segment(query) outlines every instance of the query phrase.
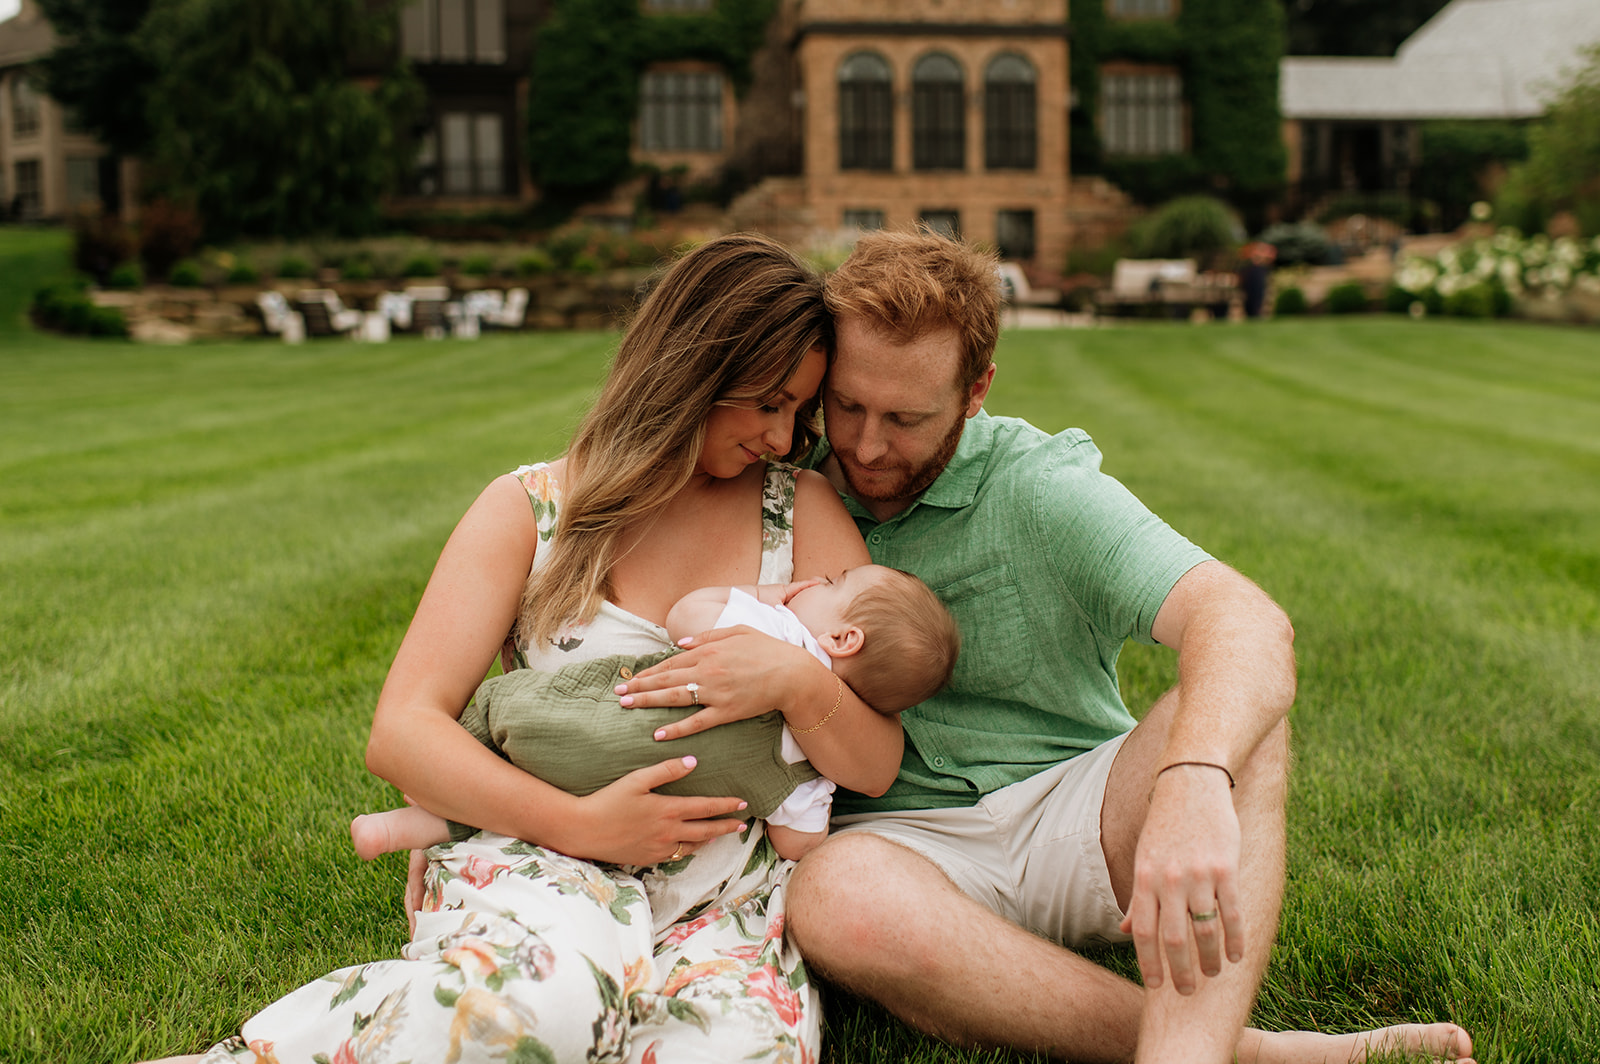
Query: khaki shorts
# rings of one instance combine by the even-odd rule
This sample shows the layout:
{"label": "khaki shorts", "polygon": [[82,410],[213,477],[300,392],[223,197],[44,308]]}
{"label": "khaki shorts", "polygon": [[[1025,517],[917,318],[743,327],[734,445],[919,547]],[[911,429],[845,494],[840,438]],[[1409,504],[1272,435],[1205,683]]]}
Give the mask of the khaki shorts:
{"label": "khaki shorts", "polygon": [[964,894],[1031,932],[1070,947],[1130,941],[1117,927],[1124,916],[1116,902],[1100,840],[1101,809],[1111,768],[1126,735],[988,795],[974,806],[835,816],[834,833],[869,832],[909,848],[939,867]]}

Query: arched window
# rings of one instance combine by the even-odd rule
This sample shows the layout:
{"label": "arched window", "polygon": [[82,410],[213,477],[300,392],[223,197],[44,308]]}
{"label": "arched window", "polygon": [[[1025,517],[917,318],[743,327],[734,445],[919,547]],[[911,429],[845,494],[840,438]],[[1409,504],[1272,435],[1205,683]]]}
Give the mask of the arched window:
{"label": "arched window", "polygon": [[985,164],[988,169],[1035,169],[1037,156],[1036,71],[1028,60],[1016,54],[1005,54],[994,58],[985,71]]}
{"label": "arched window", "polygon": [[840,167],[845,170],[892,170],[893,126],[891,72],[887,62],[875,53],[861,52],[848,57],[841,65],[838,73],[839,105]]}
{"label": "arched window", "polygon": [[918,170],[963,169],[965,164],[965,115],[962,68],[955,59],[941,53],[934,53],[921,58],[913,69],[913,167]]}

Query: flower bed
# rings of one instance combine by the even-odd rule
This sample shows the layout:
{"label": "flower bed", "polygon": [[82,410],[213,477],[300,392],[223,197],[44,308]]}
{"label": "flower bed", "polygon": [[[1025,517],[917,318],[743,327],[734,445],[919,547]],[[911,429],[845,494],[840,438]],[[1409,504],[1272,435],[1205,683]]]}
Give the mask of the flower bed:
{"label": "flower bed", "polygon": [[1509,228],[1487,236],[1446,247],[1433,256],[1409,256],[1400,262],[1394,276],[1395,289],[1428,313],[1453,312],[1466,316],[1513,315],[1548,320],[1600,323],[1600,238],[1548,237],[1542,234],[1527,238]]}

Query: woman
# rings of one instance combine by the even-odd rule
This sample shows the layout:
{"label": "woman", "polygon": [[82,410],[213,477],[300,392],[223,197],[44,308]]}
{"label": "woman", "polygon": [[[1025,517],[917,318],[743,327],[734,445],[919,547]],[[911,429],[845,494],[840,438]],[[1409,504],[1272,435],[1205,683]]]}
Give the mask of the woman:
{"label": "woman", "polygon": [[[625,336],[602,393],[561,459],[499,478],[474,502],[445,547],[379,698],[367,758],[369,768],[438,814],[488,829],[469,841],[430,852],[426,901],[403,958],[338,971],[276,1002],[203,1059],[209,1062],[401,1059],[813,1060],[820,1049],[816,996],[782,930],[784,865],[765,841],[759,822],[742,832],[736,798],[668,797],[651,790],[693,768],[674,761],[637,772],[586,798],[569,796],[499,761],[455,722],[510,631],[519,661],[542,669],[599,656],[666,649],[664,618],[673,601],[699,586],[801,580],[869,562],[860,537],[831,488],[817,475],[769,465],[762,456],[800,454],[816,438],[812,418],[832,339],[818,280],[779,245],[758,236],[713,240],[678,260],[643,306]],[[893,780],[902,749],[898,724],[851,698],[820,727],[830,705],[807,706],[788,719],[814,766],[846,787],[878,794]],[[682,705],[702,700],[686,686]]]}

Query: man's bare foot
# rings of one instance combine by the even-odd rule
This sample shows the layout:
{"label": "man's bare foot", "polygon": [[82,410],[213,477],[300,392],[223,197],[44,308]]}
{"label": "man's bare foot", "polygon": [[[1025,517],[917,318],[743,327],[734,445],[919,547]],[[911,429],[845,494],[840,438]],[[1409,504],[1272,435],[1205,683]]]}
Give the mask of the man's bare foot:
{"label": "man's bare foot", "polygon": [[369,861],[400,848],[392,842],[387,819],[384,814],[365,814],[356,816],[352,821],[350,829],[352,841],[359,858]]}
{"label": "man's bare foot", "polygon": [[1406,1024],[1343,1035],[1328,1035],[1310,1032],[1264,1032],[1247,1030],[1241,1039],[1238,1058],[1241,1064],[1363,1064],[1367,1061],[1399,1059],[1450,1061],[1460,1064],[1473,1064],[1471,1038],[1463,1028],[1451,1023]]}

